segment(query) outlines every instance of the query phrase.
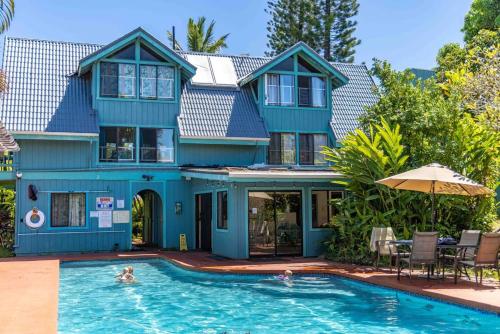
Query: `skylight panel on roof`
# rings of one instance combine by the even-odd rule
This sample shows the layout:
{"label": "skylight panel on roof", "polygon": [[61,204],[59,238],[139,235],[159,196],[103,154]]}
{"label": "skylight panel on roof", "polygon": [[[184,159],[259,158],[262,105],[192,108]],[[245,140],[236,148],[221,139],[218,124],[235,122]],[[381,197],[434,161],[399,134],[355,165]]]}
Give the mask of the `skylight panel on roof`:
{"label": "skylight panel on roof", "polygon": [[188,54],[187,59],[190,63],[196,67],[196,73],[191,80],[195,84],[214,85],[214,81],[208,57],[203,55],[194,55]]}
{"label": "skylight panel on roof", "polygon": [[220,85],[226,85],[237,86],[237,78],[234,66],[231,58],[227,57],[209,56],[210,62],[212,68],[212,72],[215,79],[215,84]]}

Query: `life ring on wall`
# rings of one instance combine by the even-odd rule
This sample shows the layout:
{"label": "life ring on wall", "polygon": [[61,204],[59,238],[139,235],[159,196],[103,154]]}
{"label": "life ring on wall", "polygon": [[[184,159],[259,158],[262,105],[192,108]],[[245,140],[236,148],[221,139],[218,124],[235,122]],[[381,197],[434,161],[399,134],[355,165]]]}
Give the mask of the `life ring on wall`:
{"label": "life ring on wall", "polygon": [[41,227],[45,222],[45,214],[41,211],[35,208],[33,208],[33,209],[27,212],[25,218],[25,223],[28,227],[37,229]]}

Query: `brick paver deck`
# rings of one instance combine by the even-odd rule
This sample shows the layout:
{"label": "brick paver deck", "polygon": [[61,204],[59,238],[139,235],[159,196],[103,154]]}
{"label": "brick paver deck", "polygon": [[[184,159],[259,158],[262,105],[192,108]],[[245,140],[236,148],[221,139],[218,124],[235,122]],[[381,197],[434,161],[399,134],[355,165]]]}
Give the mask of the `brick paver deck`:
{"label": "brick paver deck", "polygon": [[188,269],[215,272],[254,273],[280,273],[287,269],[300,273],[316,273],[333,274],[383,286],[418,294],[498,313],[500,315],[500,283],[491,281],[480,286],[468,281],[462,281],[455,285],[452,279],[436,280],[415,279],[411,281],[406,277],[402,277],[401,281],[397,281],[396,275],[387,270],[377,271],[371,267],[340,264],[316,258],[283,258],[260,260],[228,260],[202,252],[132,252],[124,253],[90,254],[44,257],[28,257],[0,259],[0,333],[56,333],[58,296],[59,266],[60,261],[69,260],[129,259],[134,258],[160,257]]}

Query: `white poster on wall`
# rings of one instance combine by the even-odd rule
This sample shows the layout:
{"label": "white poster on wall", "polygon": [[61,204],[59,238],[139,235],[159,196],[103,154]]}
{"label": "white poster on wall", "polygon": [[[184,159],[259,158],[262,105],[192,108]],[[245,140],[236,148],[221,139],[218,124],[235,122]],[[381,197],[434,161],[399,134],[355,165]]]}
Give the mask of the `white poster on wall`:
{"label": "white poster on wall", "polygon": [[130,211],[126,210],[117,210],[113,211],[113,223],[116,224],[129,223],[130,219]]}
{"label": "white poster on wall", "polygon": [[112,227],[112,211],[99,211],[98,218],[98,227],[101,228],[108,228]]}
{"label": "white poster on wall", "polygon": [[113,210],[114,197],[96,197],[96,209],[99,210]]}
{"label": "white poster on wall", "polygon": [[125,205],[124,204],[124,200],[122,199],[117,199],[116,203],[117,209],[123,209]]}

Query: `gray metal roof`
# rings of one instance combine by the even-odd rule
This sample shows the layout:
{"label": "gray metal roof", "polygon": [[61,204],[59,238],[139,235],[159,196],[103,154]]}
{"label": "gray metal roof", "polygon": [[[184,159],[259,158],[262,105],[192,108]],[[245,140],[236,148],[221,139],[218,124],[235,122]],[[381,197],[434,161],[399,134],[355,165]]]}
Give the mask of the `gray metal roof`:
{"label": "gray metal roof", "polygon": [[[180,136],[189,137],[254,138],[268,138],[269,136],[262,119],[259,114],[249,87],[237,88],[219,87],[215,86],[205,87],[188,84],[184,87],[181,97],[181,112],[178,118]],[[232,59],[236,74],[239,79],[256,68],[269,61],[268,59],[242,56],[209,55],[213,57],[228,57]],[[184,56],[188,54],[201,54],[203,53],[181,52]]]}
{"label": "gray metal roof", "polygon": [[100,48],[100,45],[13,38],[6,38],[4,47],[3,68],[7,75],[8,88],[1,100],[0,117],[8,131],[62,132],[79,133],[98,133],[96,117],[91,107],[90,81],[75,75],[80,59]]}
{"label": "gray metal roof", "polygon": [[345,85],[333,90],[332,93],[332,114],[331,127],[337,141],[341,141],[348,133],[359,127],[359,117],[365,112],[365,108],[372,105],[377,102],[378,98],[373,92],[375,85],[365,65],[360,65],[345,63],[332,63],[333,66],[343,73],[349,78],[349,82]]}
{"label": "gray metal roof", "polygon": [[[0,118],[8,131],[98,133],[96,116],[91,107],[90,79],[76,76],[79,60],[103,47],[95,44],[47,41],[18,38],[5,38],[3,67],[7,75],[9,88],[1,100]],[[268,138],[269,135],[248,87],[237,88],[217,87],[199,87],[188,83],[184,86],[181,98],[181,110],[178,121],[181,136],[231,138]],[[373,82],[364,65],[332,63],[334,67],[349,78],[349,83],[333,91],[332,115],[331,126],[337,140],[343,139],[347,133],[358,127],[358,119],[365,107],[376,102],[376,97],[372,92]],[[269,62],[273,58],[257,57],[216,55],[220,57],[231,57],[238,80]],[[179,52],[182,57],[189,52]]]}

